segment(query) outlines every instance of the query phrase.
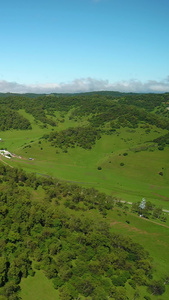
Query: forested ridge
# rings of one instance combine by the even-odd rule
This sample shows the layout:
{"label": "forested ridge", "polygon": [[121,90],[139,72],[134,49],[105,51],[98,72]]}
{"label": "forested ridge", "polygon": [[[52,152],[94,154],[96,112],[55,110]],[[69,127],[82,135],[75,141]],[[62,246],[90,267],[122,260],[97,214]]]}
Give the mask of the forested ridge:
{"label": "forested ridge", "polygon": [[[0,282],[0,294],[6,299],[19,299],[20,282],[23,277],[34,276],[36,270],[43,270],[48,279],[52,279],[54,287],[59,290],[59,299],[81,299],[82,296],[97,300],[111,299],[120,300],[128,299],[125,285],[127,281],[134,290],[139,286],[145,285],[151,293],[161,294],[166,290],[163,281],[154,281],[153,276],[153,267],[152,260],[142,246],[134,242],[129,238],[112,232],[107,222],[93,220],[82,212],[96,210],[105,217],[106,210],[112,210],[115,204],[115,199],[98,192],[94,188],[88,189],[62,182],[56,179],[35,176],[35,174],[27,174],[22,170],[6,167],[0,163]],[[42,189],[45,195],[39,200],[34,200],[33,192]],[[70,209],[63,209],[63,204]],[[74,212],[81,211],[80,215]]]}
{"label": "forested ridge", "polygon": [[8,109],[4,106],[5,107],[1,106],[0,109],[0,130],[3,131],[10,129],[18,129],[22,130],[31,129],[31,125],[29,121],[18,113],[18,112],[13,110],[9,108]]}
{"label": "forested ridge", "polygon": [[[123,112],[128,114],[130,108],[134,109],[134,107],[141,108],[147,111],[151,112],[158,107],[157,114],[160,114],[160,108],[162,112],[169,104],[169,94],[137,94],[132,95],[116,93],[112,95],[108,93],[101,93],[90,93],[70,95],[37,95],[31,98],[31,95],[21,95],[3,94],[0,98],[0,106],[15,110],[24,109],[31,114],[36,118],[40,120],[42,117],[42,122],[47,122],[46,112],[49,115],[56,111],[67,112],[72,108],[76,108],[76,110],[72,113],[72,117],[79,116],[102,113],[111,110],[113,115],[119,109],[119,115]],[[140,115],[143,114],[143,110],[142,113],[140,111]],[[138,115],[138,110],[136,110],[136,111]]]}
{"label": "forested ridge", "polygon": [[[104,92],[102,93],[91,93],[76,95],[42,95],[31,98],[31,95],[8,95],[0,97],[0,103],[1,109],[0,114],[1,118],[0,125],[0,130],[17,129],[31,129],[31,124],[26,118],[20,115],[19,110],[22,109],[33,116],[36,122],[40,122],[44,126],[52,126],[54,131],[47,137],[53,146],[63,148],[68,148],[76,145],[80,147],[89,149],[94,145],[96,140],[101,137],[102,134],[111,134],[119,128],[121,127],[136,128],[139,126],[151,126],[155,125],[156,127],[169,130],[169,94],[130,94],[132,95],[116,93],[113,94]],[[71,130],[71,142],[70,139],[70,132],[69,130],[58,133],[55,112],[60,112],[61,115],[60,122],[64,122],[65,114],[69,113],[69,119],[76,121],[85,118],[86,120],[86,125]],[[85,142],[77,142],[81,134]]]}

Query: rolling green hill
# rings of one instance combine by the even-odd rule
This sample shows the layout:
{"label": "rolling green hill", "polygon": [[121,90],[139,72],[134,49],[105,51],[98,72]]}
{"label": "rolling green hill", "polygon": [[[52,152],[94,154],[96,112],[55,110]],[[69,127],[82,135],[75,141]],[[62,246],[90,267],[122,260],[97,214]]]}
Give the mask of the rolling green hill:
{"label": "rolling green hill", "polygon": [[[2,98],[0,102],[11,110],[15,111],[31,125],[32,129],[26,130],[12,129],[1,131],[1,148],[5,148],[23,158],[14,157],[9,161],[12,166],[22,167],[29,171],[57,177],[64,180],[77,182],[81,184],[93,186],[104,192],[114,195],[126,201],[136,202],[145,197],[169,210],[168,199],[168,183],[169,179],[168,168],[168,139],[163,137],[168,133],[169,119],[165,116],[154,113],[155,104],[167,109],[169,94],[159,95],[128,95],[117,98],[110,95],[85,94],[69,96],[40,96],[35,99],[30,99],[23,96],[13,96]],[[128,104],[130,96],[132,105]],[[34,158],[33,162],[28,160]],[[97,167],[101,167],[100,172]]]}
{"label": "rolling green hill", "polygon": [[[0,148],[8,150],[12,155],[10,159],[0,155],[1,162],[5,166],[21,168],[29,174],[35,173],[40,178],[46,178],[50,176],[58,179],[60,183],[78,185],[82,188],[94,188],[100,192],[112,197],[114,204],[114,209],[107,209],[101,210],[97,206],[83,210],[83,200],[73,205],[64,201],[60,203],[60,208],[68,214],[81,219],[85,216],[96,221],[98,219],[106,221],[112,232],[129,236],[136,242],[138,241],[150,254],[153,259],[153,280],[163,280],[167,276],[168,256],[168,232],[169,228],[168,213],[161,210],[169,210],[169,140],[168,136],[169,130],[169,117],[168,113],[169,101],[169,94],[156,95],[152,94],[141,95],[100,92],[102,93],[92,93],[72,95],[26,95],[4,95],[0,98],[1,114],[4,118],[0,133]],[[51,294],[44,291],[44,299],[49,300],[56,293],[51,282],[44,278],[40,270],[33,278],[24,279],[21,283],[22,289],[21,293],[22,299],[37,299],[37,295],[29,294],[27,285],[37,285],[40,292],[41,281],[47,280],[44,286],[50,286]],[[168,300],[168,288],[166,284],[166,291],[159,299],[155,296],[147,293],[147,286],[141,286],[136,282],[136,291],[126,280],[125,287],[129,299],[134,299],[134,293],[138,290],[142,300],[144,296],[151,297],[146,299]],[[136,208],[137,204],[141,202],[142,198],[151,203],[152,209],[145,213],[146,218],[139,218],[139,212]],[[34,201],[41,202],[44,197],[44,191],[39,187],[32,193]],[[88,297],[84,294],[81,299],[96,299]],[[160,211],[159,217],[156,208]],[[126,298],[114,298],[117,299],[128,299]],[[124,202],[134,203],[130,204]]]}

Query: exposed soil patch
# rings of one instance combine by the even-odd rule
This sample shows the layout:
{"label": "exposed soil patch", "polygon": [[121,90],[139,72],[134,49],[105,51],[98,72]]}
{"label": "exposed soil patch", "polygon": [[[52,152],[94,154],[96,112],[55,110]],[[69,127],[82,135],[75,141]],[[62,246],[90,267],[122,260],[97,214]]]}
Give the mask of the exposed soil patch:
{"label": "exposed soil patch", "polygon": [[131,226],[126,224],[122,224],[122,226],[126,228],[127,229],[129,230],[127,231],[132,231],[137,232],[141,234],[150,234],[148,232],[144,230],[144,231],[139,229],[136,227],[131,227]]}
{"label": "exposed soil patch", "polygon": [[111,222],[110,225],[111,226],[113,226],[120,223],[123,224],[121,222],[113,221],[115,222]]}

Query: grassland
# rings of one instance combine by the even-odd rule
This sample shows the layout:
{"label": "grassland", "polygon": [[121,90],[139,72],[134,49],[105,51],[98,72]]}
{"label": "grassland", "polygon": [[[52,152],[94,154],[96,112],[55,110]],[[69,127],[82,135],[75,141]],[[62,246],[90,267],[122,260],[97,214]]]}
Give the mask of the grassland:
{"label": "grassland", "polygon": [[[134,202],[139,201],[144,197],[165,209],[169,209],[169,171],[168,149],[167,147],[161,152],[151,141],[158,136],[166,133],[166,130],[158,129],[154,126],[148,135],[143,128],[132,130],[125,128],[120,129],[111,135],[104,135],[91,150],[85,150],[78,147],[68,149],[68,153],[64,153],[61,149],[51,147],[50,143],[43,139],[39,139],[45,134],[48,134],[52,129],[49,125],[48,128],[42,128],[42,124],[36,124],[32,116],[22,111],[23,115],[31,121],[33,129],[25,131],[18,130],[10,130],[5,132],[1,132],[1,148],[6,148],[11,152],[22,157],[22,159],[18,158],[13,158],[10,162],[11,165],[23,168],[30,172],[35,172],[39,174],[44,174],[56,177],[60,179],[79,183],[88,186],[93,186],[101,191],[111,194],[126,201]],[[78,122],[70,121],[67,115],[65,121],[58,123],[57,131],[70,127],[78,125]],[[102,170],[97,170],[98,166],[101,166]],[[9,163],[8,159],[3,158],[3,160]],[[163,176],[158,175],[162,170]],[[29,162],[29,158],[35,159]],[[122,155],[125,153],[129,154],[126,156]]]}
{"label": "grassland", "polygon": [[45,300],[50,300],[59,299],[58,292],[57,290],[53,288],[53,286],[52,281],[47,279],[43,273],[42,271],[36,271],[36,273],[34,277],[29,276],[28,278],[22,280],[21,287],[21,291],[20,295],[21,299],[26,300],[40,300],[38,299]]}
{"label": "grassland", "polygon": [[[50,143],[46,140],[41,138],[44,134],[48,134],[52,129],[52,127],[44,128],[40,122],[37,123],[31,115],[27,114],[23,111],[19,111],[32,122],[32,130],[23,131],[19,130],[10,130],[5,132],[1,132],[1,140],[0,148],[6,148],[22,158],[15,157],[10,160],[1,156],[3,161],[11,166],[22,168],[29,172],[56,177],[62,180],[73,182],[89,187],[94,187],[101,191],[114,196],[125,201],[135,202],[140,201],[144,197],[158,206],[169,210],[169,157],[167,146],[162,152],[151,141],[161,135],[168,131],[152,126],[150,133],[145,133],[145,129],[141,128],[130,130],[127,128],[121,128],[111,135],[104,135],[91,150],[85,150],[81,148],[73,148],[68,149],[68,153],[63,153],[61,149],[51,147]],[[131,213],[127,212],[127,214],[120,209],[115,211],[108,213],[107,220],[114,231],[127,235],[144,246],[150,253],[153,258],[156,271],[156,278],[160,278],[167,274],[169,267],[168,255],[169,243],[168,235],[169,229],[169,221],[163,226],[138,217]],[[44,300],[59,299],[57,292],[52,288],[52,283],[45,278],[42,272],[38,271],[36,275],[33,279],[30,277],[22,281],[22,291],[21,295],[23,300],[33,299],[32,300],[40,299]],[[57,131],[70,127],[77,126],[80,124],[69,119],[69,115],[65,115],[65,122],[58,122]],[[168,300],[169,296],[169,289],[167,285],[165,294],[160,297],[151,296],[151,299],[164,300]],[[140,290],[140,300],[146,293],[146,289]],[[93,213],[91,218],[97,218],[97,214]],[[163,172],[163,176],[159,176],[159,172]],[[99,165],[102,170],[97,170]],[[59,119],[59,113],[55,117]],[[28,159],[33,157],[33,161]],[[128,225],[126,219],[130,222]],[[133,296],[131,293],[131,300]]]}

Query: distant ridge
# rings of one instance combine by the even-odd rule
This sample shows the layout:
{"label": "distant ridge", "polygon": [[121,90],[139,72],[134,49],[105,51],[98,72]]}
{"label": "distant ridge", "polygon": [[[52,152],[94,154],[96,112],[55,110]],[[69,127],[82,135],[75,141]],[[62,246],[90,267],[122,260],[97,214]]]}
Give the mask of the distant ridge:
{"label": "distant ridge", "polygon": [[42,93],[10,93],[11,92],[5,93],[0,93],[0,97],[13,96],[24,96],[28,97],[33,98],[41,96],[48,96],[46,95],[55,96],[78,95],[96,95],[94,94],[101,95],[108,95],[112,96],[119,97],[126,95],[130,95],[143,94],[141,93],[129,93],[114,91],[93,91],[91,92],[86,92],[68,93],[52,93],[48,94]]}
{"label": "distant ridge", "polygon": [[60,97],[63,96],[86,95],[105,95],[115,97],[119,97],[137,95],[148,95],[148,94],[152,95],[152,94],[156,95],[156,94],[160,95],[169,94],[169,92],[161,93],[138,93],[128,92],[110,91],[94,91],[90,92],[86,92],[68,93],[52,93],[48,94],[42,93],[13,93],[7,92],[9,93],[1,93],[0,91],[0,97],[17,96],[25,96],[31,98],[36,98],[40,96],[56,96]]}

